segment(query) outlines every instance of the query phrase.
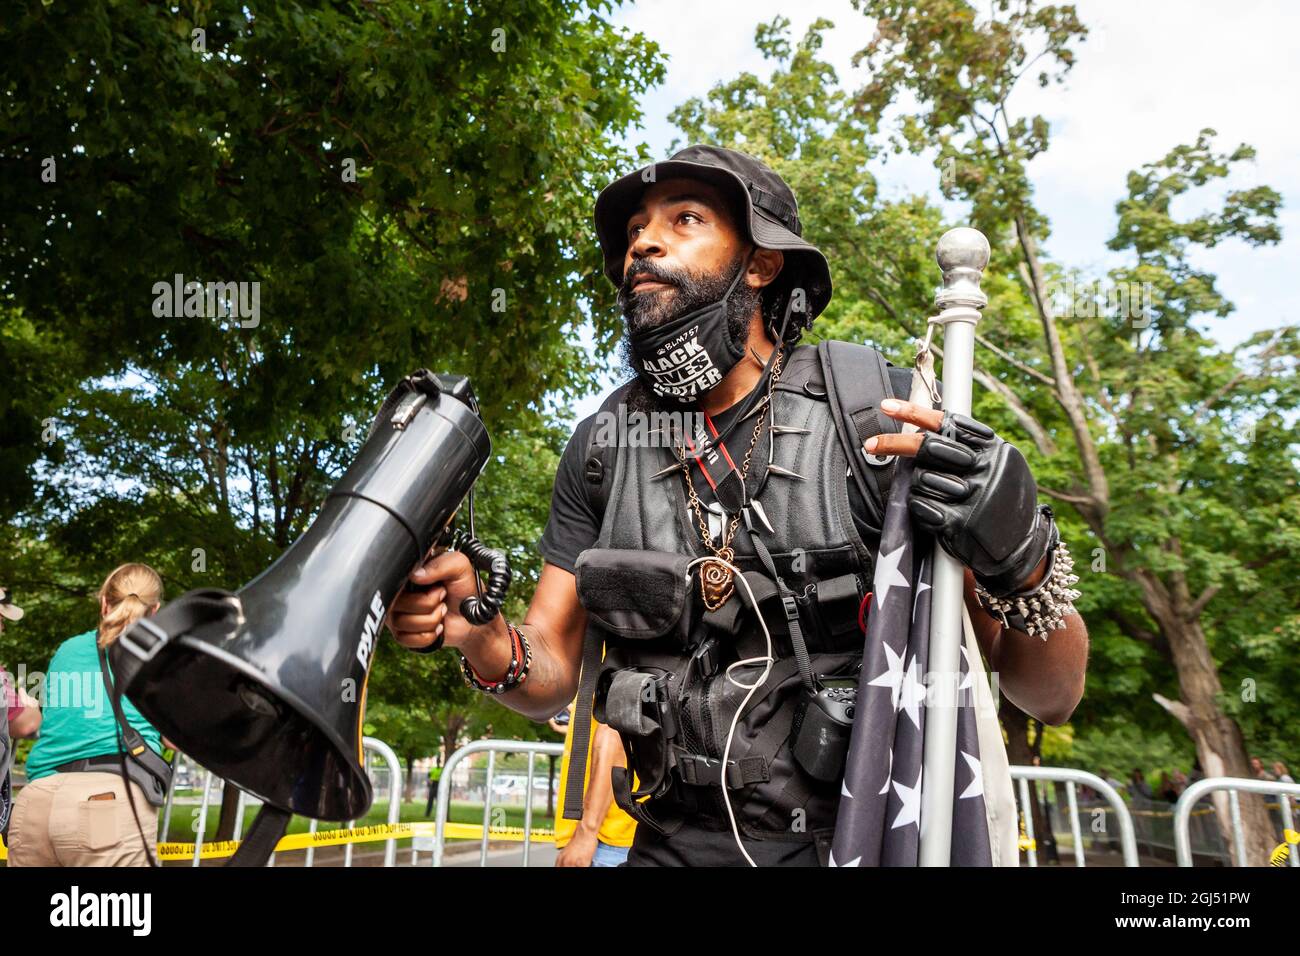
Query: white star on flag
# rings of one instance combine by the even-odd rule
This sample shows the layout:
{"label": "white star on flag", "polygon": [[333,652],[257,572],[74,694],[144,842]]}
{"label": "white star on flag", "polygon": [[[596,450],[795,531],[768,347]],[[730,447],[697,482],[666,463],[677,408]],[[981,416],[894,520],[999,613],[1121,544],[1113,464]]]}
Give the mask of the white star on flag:
{"label": "white star on flag", "polygon": [[920,715],[919,711],[925,699],[927,688],[917,677],[917,658],[914,654],[905,674],[900,696],[900,709],[904,711],[917,729],[920,729]]}
{"label": "white star on flag", "polygon": [[957,799],[964,799],[983,795],[981,764],[978,758],[964,751],[960,754],[966,760],[968,767],[973,774],[973,780]]}
{"label": "white star on flag", "polygon": [[899,705],[899,689],[903,680],[903,659],[902,655],[894,651],[886,642],[883,647],[887,660],[887,670],[870,681],[867,686],[882,686],[889,687],[891,691],[891,704],[896,711]]}
{"label": "white star on flag", "polygon": [[[872,581],[874,597],[859,681],[856,711],[832,843],[832,865],[861,867],[919,865],[923,817],[924,755],[933,681],[939,678],[927,672],[927,660],[933,667],[932,620],[936,543],[930,534],[918,534],[910,512],[910,489],[915,470],[913,459],[899,457],[880,535]],[[942,799],[952,808],[950,859],[952,866],[992,866],[995,857],[981,762],[983,756],[974,707],[959,704],[963,697],[986,688],[979,649],[958,640],[963,656],[955,661],[957,681],[947,677],[934,689],[946,699],[958,690],[955,749],[950,753],[956,778],[948,783]]]}
{"label": "white star on flag", "polygon": [[912,622],[915,623],[916,610],[922,594],[931,588],[930,584],[922,580],[917,588],[912,611]]}
{"label": "white star on flag", "polygon": [[884,607],[890,589],[894,587],[911,588],[908,580],[899,570],[898,564],[906,550],[906,546],[901,546],[890,553],[881,555],[877,566],[873,584],[877,611]]}
{"label": "white star on flag", "polygon": [[966,666],[966,671],[957,689],[959,692],[968,689],[973,689],[973,671],[970,665],[970,657],[964,641],[960,646],[961,653]]}
{"label": "white star on flag", "polygon": [[917,781],[914,787],[908,787],[897,781],[893,781],[895,789],[902,801],[902,806],[897,817],[891,825],[891,830],[911,824],[919,826],[919,819],[921,792],[921,781],[922,769],[918,767],[917,776]]}

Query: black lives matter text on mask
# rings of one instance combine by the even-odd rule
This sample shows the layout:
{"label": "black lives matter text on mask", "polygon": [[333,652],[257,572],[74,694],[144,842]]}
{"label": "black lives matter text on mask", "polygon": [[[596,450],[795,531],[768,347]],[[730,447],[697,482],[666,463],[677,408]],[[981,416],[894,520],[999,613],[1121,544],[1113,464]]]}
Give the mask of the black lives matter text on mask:
{"label": "black lives matter text on mask", "polygon": [[691,399],[711,389],[721,382],[723,374],[709,352],[699,341],[699,325],[685,331],[656,350],[655,356],[642,360],[642,368],[652,380],[654,389],[661,395],[685,399]]}

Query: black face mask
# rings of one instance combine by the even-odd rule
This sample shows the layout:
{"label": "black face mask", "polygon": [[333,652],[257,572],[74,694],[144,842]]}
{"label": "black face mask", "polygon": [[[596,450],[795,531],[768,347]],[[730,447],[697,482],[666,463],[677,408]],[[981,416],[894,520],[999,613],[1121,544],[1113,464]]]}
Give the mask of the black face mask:
{"label": "black face mask", "polygon": [[732,337],[728,320],[728,301],[745,272],[746,262],[742,263],[725,294],[718,300],[695,309],[667,323],[630,332],[630,343],[633,363],[639,375],[658,396],[685,404],[690,403],[717,385],[745,354],[746,336]]}

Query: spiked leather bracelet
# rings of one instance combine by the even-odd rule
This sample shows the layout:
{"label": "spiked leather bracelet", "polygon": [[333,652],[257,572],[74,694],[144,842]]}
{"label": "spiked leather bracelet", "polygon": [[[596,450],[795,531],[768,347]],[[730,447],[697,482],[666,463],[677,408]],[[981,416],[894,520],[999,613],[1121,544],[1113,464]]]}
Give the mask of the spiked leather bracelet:
{"label": "spiked leather bracelet", "polygon": [[1032,589],[1003,596],[993,596],[977,579],[976,594],[981,604],[992,616],[1001,620],[1004,625],[1032,636],[1037,635],[1046,641],[1048,631],[1063,629],[1065,616],[1075,613],[1073,601],[1081,596],[1081,592],[1071,586],[1080,579],[1072,571],[1074,561],[1053,522],[1051,547],[1047,556],[1049,566],[1042,580]]}

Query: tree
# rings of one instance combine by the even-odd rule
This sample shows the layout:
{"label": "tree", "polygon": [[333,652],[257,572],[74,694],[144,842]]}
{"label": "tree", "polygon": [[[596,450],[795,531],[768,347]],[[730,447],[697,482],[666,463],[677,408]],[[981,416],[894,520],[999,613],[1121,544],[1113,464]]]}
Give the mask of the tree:
{"label": "tree", "polygon": [[768,162],[802,199],[801,218],[807,238],[823,250],[832,265],[835,294],[827,310],[808,335],[811,342],[822,336],[870,341],[897,361],[910,360],[910,325],[921,325],[934,283],[934,263],[927,250],[941,226],[939,211],[921,198],[894,203],[881,200],[870,164],[880,154],[865,123],[853,114],[833,68],[819,57],[824,33],[834,26],[828,19],[817,19],[796,44],[788,41],[789,19],[780,16],[756,28],[755,45],[775,67],[766,81],[748,73],[713,87],[706,100],[691,98],[669,114],[689,142],[703,141],[743,150]]}
{"label": "tree", "polygon": [[[124,5],[100,1],[70,9],[32,1],[0,10],[0,54],[5,70],[0,156],[0,288],[0,372],[15,372],[0,429],[0,503],[6,519],[0,574],[37,612],[4,636],[23,660],[38,663],[71,631],[94,623],[92,595],[107,569],[127,558],[158,566],[171,598],[194,586],[240,587],[305,530],[326,492],[362,443],[373,409],[399,377],[421,366],[472,376],[498,454],[480,495],[482,534],[519,557],[536,541],[564,434],[551,410],[592,388],[595,368],[573,333],[588,318],[604,334],[616,323],[590,228],[591,195],[631,158],[614,142],[639,116],[637,96],[664,73],[655,45],[607,24],[604,0],[526,0],[510,3],[234,2]],[[409,710],[411,701],[384,687],[402,667],[426,682],[410,694],[427,700],[431,671],[456,674],[450,654],[380,662],[370,700]],[[520,561],[516,603],[537,575],[535,563]]]}
{"label": "tree", "polygon": [[[1131,251],[1135,261],[1111,274],[1113,309],[1071,301],[1072,322],[1058,314],[1061,284],[1040,252],[1048,222],[1035,208],[1027,164],[1049,146],[1049,126],[1041,116],[1012,118],[1007,102],[1017,84],[1041,61],[1039,84],[1061,83],[1074,61],[1073,47],[1087,35],[1071,7],[999,0],[994,19],[979,22],[971,5],[960,0],[927,0],[854,3],[877,21],[877,34],[859,55],[873,77],[856,102],[875,125],[905,92],[918,104],[899,119],[899,141],[912,150],[932,149],[955,174],[944,179],[947,194],[970,201],[972,221],[994,242],[992,270],[1019,277],[1040,329],[1036,342],[1015,326],[990,332],[990,365],[1039,454],[1040,491],[1072,508],[1101,547],[1105,565],[1140,608],[1113,604],[1104,611],[1121,631],[1173,666],[1178,700],[1157,696],[1191,735],[1206,775],[1250,776],[1243,733],[1219,679],[1219,662],[1250,635],[1218,626],[1245,600],[1253,626],[1267,620],[1294,650],[1294,586],[1278,561],[1294,546],[1300,521],[1295,489],[1294,427],[1284,417],[1296,404],[1294,327],[1268,333],[1235,350],[1220,350],[1192,324],[1197,315],[1226,316],[1233,307],[1215,291],[1213,278],[1189,264],[1193,249],[1235,239],[1257,246],[1277,241],[1278,193],[1264,186],[1228,193],[1221,206],[1181,222],[1169,211],[1172,199],[1222,177],[1254,154],[1247,146],[1218,154],[1208,132],[1129,176],[1129,196],[1118,204],[1119,224],[1110,248]],[[1242,800],[1251,862],[1263,863],[1274,842],[1261,800]],[[1219,823],[1229,837],[1225,798],[1219,798]],[[1252,440],[1244,440],[1242,421],[1256,419]],[[1276,700],[1292,722],[1295,710]]]}

